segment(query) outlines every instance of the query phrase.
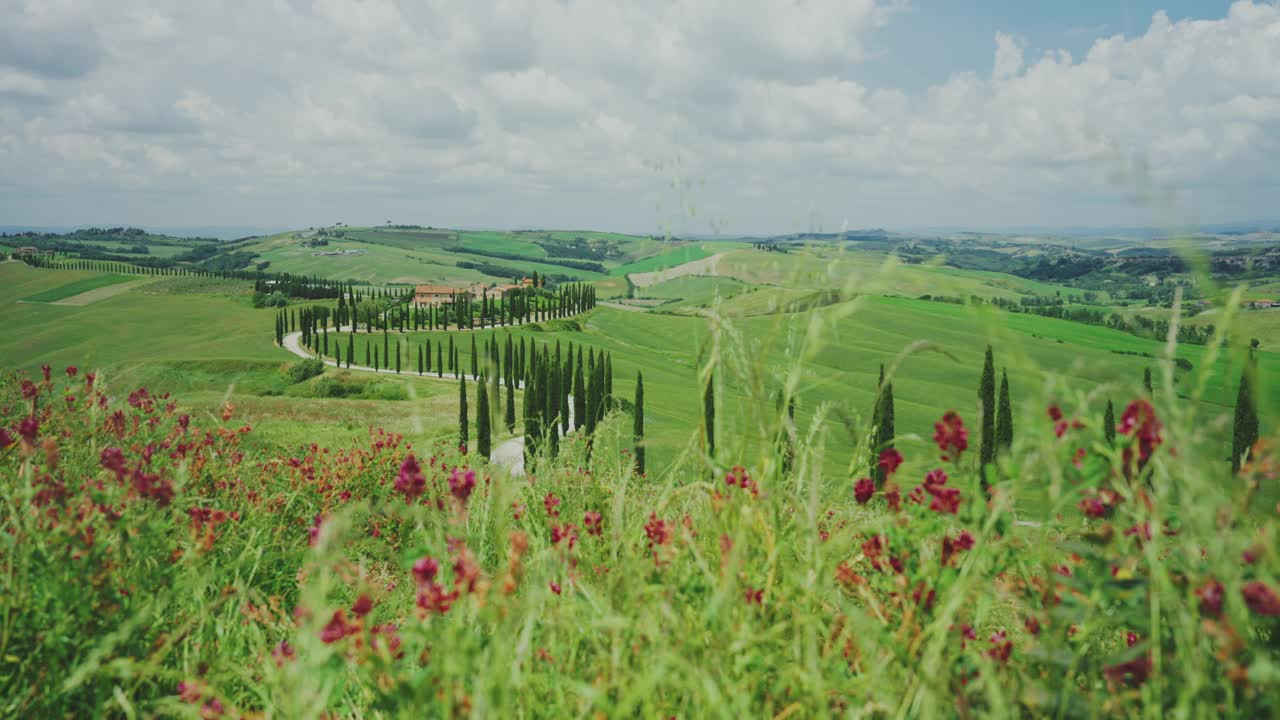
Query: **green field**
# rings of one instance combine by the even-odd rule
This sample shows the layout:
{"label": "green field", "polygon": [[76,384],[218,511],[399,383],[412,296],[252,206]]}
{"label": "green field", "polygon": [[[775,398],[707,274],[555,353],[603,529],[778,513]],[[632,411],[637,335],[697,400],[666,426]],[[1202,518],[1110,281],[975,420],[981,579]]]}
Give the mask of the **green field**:
{"label": "green field", "polygon": [[102,274],[77,280],[30,295],[21,299],[25,302],[40,303],[49,303],[63,300],[96,289],[136,279],[136,277],[112,274]]}
{"label": "green field", "polygon": [[638,261],[619,266],[611,269],[610,274],[615,276],[633,273],[643,273],[673,267],[684,263],[708,257],[715,253],[702,244],[682,244],[674,245],[662,244],[657,253]]}

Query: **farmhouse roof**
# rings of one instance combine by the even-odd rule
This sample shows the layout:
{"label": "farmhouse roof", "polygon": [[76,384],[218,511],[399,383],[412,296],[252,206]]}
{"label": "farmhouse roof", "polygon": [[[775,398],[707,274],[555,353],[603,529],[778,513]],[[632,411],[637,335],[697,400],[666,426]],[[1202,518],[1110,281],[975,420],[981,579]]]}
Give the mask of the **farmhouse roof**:
{"label": "farmhouse roof", "polygon": [[426,285],[417,285],[415,289],[415,294],[422,295],[432,294],[443,295],[452,295],[463,291],[450,286],[424,284]]}

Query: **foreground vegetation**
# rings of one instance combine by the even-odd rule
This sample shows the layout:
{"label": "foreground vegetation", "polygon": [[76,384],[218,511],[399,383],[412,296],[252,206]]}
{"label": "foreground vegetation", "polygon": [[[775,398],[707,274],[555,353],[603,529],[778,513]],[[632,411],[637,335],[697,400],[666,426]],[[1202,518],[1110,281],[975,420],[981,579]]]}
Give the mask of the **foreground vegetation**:
{"label": "foreground vegetation", "polygon": [[[896,450],[879,454],[884,483],[822,475],[823,434],[799,434],[783,412],[754,418],[778,433],[779,442],[690,474],[641,478],[632,474],[625,419],[614,413],[599,430],[590,456],[573,435],[535,477],[513,481],[449,446],[415,447],[382,430],[343,448],[312,447],[300,454],[245,453],[243,440],[253,433],[229,403],[217,419],[191,418],[174,399],[70,369],[7,378],[1,383],[3,504],[3,715],[85,714],[284,715],[501,715],[724,716],[867,714],[885,716],[1159,714],[1266,716],[1276,714],[1280,559],[1276,555],[1275,460],[1265,445],[1236,477],[1198,431],[1192,405],[1135,398],[1120,415],[1114,448],[1095,423],[1080,423],[1085,396],[1050,406],[1001,459],[986,501],[974,465],[967,420],[953,413],[938,420],[929,449],[912,450],[930,473],[906,475]],[[1011,502],[1027,490],[1047,491],[1056,513],[1043,525],[1015,524]]]}

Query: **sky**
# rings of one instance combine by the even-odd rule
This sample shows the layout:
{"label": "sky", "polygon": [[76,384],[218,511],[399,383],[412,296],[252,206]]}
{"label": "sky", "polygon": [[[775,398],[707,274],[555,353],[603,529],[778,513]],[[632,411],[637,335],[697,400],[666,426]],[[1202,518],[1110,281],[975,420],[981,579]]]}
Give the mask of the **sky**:
{"label": "sky", "polygon": [[305,226],[391,222],[467,228],[585,228],[640,232],[755,234],[870,227],[1171,226],[1277,218],[1280,206],[1280,6],[1271,1],[781,0],[224,0],[215,3],[132,0],[0,0],[0,225]]}

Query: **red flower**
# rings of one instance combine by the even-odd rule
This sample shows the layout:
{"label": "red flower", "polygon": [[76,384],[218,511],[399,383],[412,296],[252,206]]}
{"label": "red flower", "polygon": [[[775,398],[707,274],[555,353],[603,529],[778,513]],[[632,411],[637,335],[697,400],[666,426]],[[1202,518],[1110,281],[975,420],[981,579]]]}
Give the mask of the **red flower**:
{"label": "red flower", "polygon": [[924,481],[924,489],[932,494],[930,488],[934,488],[944,486],[948,479],[947,473],[940,469],[936,469],[926,474]]}
{"label": "red flower", "polygon": [[975,544],[975,538],[966,530],[961,532],[956,541],[956,546],[958,550],[965,551],[972,549]]}
{"label": "red flower", "polygon": [[893,447],[882,450],[879,456],[878,465],[885,473],[886,479],[892,476],[895,471],[901,466],[904,460],[902,455]]}
{"label": "red flower", "polygon": [[364,617],[372,610],[373,606],[372,601],[367,594],[361,594],[357,599],[351,608],[351,612],[358,617]]}
{"label": "red flower", "polygon": [[1024,622],[1024,626],[1028,633],[1034,636],[1038,635],[1041,630],[1041,625],[1038,619],[1033,616],[1028,616]]}
{"label": "red flower", "polygon": [[319,540],[321,528],[324,518],[323,514],[317,514],[314,519],[312,527],[309,530],[309,545],[314,546]]}
{"label": "red flower", "polygon": [[1221,583],[1211,580],[1205,585],[1198,589],[1196,593],[1199,598],[1199,609],[1202,614],[1209,617],[1220,617],[1225,590]]}
{"label": "red flower", "polygon": [[[1137,470],[1141,471],[1162,442],[1161,430],[1162,426],[1151,404],[1143,398],[1130,403],[1124,412],[1118,427],[1119,432],[1126,435],[1132,434],[1137,444]],[[1131,477],[1134,447],[1125,447],[1122,456],[1125,474]]]}
{"label": "red flower", "polygon": [[431,557],[424,557],[415,562],[412,568],[413,575],[420,585],[431,582],[437,576],[439,569],[438,561]]}
{"label": "red flower", "polygon": [[394,485],[395,489],[401,493],[409,500],[417,499],[425,490],[426,480],[414,455],[410,454],[406,457],[401,466]]}
{"label": "red flower", "polygon": [[931,492],[933,499],[930,505],[930,509],[936,512],[947,514],[957,514],[961,498],[959,490],[953,488],[939,487]]}
{"label": "red flower", "polygon": [[18,432],[26,442],[34,444],[39,432],[39,422],[34,415],[28,416],[21,420],[17,428]]}
{"label": "red flower", "polygon": [[1048,415],[1054,423],[1061,422],[1064,416],[1060,407],[1055,404],[1048,407]]}
{"label": "red flower", "polygon": [[15,443],[15,441],[6,428],[0,428],[0,450],[7,448]]}
{"label": "red flower", "polygon": [[68,366],[65,371],[68,377],[75,377],[78,373],[78,368],[75,366]]}
{"label": "red flower", "polygon": [[41,370],[46,383],[50,382],[51,378],[51,367],[46,364],[41,366]]}
{"label": "red flower", "polygon": [[1246,605],[1254,612],[1260,615],[1269,617],[1280,616],[1280,599],[1273,590],[1261,581],[1254,581],[1244,585],[1241,592]]}
{"label": "red flower", "polygon": [[933,438],[942,454],[942,460],[947,461],[958,458],[967,448],[968,431],[964,426],[961,417],[953,410],[945,413],[941,420],[935,424],[935,432]]}
{"label": "red flower", "polygon": [[1080,501],[1079,507],[1087,517],[1094,518],[1101,518],[1106,516],[1110,509],[1098,497],[1088,497]]}
{"label": "red flower", "polygon": [[39,391],[36,385],[28,379],[24,379],[21,383],[21,393],[24,399],[33,399],[38,395]]}
{"label": "red flower", "polygon": [[126,468],[126,462],[123,453],[119,448],[113,447],[108,447],[103,449],[100,455],[100,462],[102,467],[115,473],[119,476],[123,476]]}
{"label": "red flower", "polygon": [[553,545],[558,545],[563,540],[568,540],[567,547],[571,550],[576,544],[578,537],[575,526],[571,524],[556,525],[551,528],[551,536]]}
{"label": "red flower", "polygon": [[592,511],[587,511],[584,516],[584,526],[589,535],[602,536],[602,517],[600,513]]}
{"label": "red flower", "polygon": [[670,543],[673,538],[673,531],[670,525],[663,520],[658,518],[655,513],[651,513],[650,519],[644,527],[645,531],[650,547],[657,545],[666,545]]}
{"label": "red flower", "polygon": [[320,638],[324,643],[329,644],[340,640],[347,635],[357,631],[355,628],[347,623],[345,613],[342,609],[335,611],[330,621],[321,629]]}
{"label": "red flower", "polygon": [[549,492],[544,498],[544,505],[547,515],[551,517],[559,517],[559,512],[558,507],[561,503],[560,499]]}
{"label": "red flower", "polygon": [[884,492],[884,497],[890,510],[896,512],[900,510],[901,504],[901,492],[895,483],[889,483],[889,487]]}
{"label": "red flower", "polygon": [[558,596],[561,595],[562,591],[561,585],[555,581],[550,581],[549,586],[552,592]]}
{"label": "red flower", "polygon": [[861,478],[855,483],[854,492],[856,502],[861,505],[867,503],[875,493],[875,482],[870,478]]}
{"label": "red flower", "polygon": [[450,493],[461,503],[465,504],[476,486],[476,475],[473,469],[454,469],[451,474],[448,481],[450,489]]}

